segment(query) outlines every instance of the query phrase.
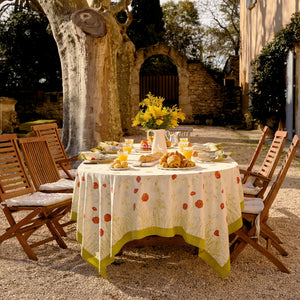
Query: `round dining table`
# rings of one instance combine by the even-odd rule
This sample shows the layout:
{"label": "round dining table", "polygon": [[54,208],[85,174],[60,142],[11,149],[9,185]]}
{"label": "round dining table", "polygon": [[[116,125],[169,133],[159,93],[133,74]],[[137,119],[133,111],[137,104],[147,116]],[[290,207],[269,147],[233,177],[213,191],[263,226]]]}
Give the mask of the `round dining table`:
{"label": "round dining table", "polygon": [[112,170],[109,164],[92,164],[83,162],[78,168],[75,183],[72,204],[71,219],[77,222],[77,239],[81,245],[81,254],[84,259],[98,270],[101,275],[106,278],[106,267],[113,262],[115,256],[127,242],[150,236],[172,237],[176,235],[182,236],[185,242],[198,248],[198,256],[211,266],[220,277],[224,278],[228,275],[230,268],[229,235],[242,226],[241,212],[244,204],[243,192],[238,165],[233,159],[227,158],[222,161],[206,162],[197,162],[195,167],[187,169],[160,169],[158,164],[149,167],[133,166],[139,155],[129,155],[129,168],[122,170]]}

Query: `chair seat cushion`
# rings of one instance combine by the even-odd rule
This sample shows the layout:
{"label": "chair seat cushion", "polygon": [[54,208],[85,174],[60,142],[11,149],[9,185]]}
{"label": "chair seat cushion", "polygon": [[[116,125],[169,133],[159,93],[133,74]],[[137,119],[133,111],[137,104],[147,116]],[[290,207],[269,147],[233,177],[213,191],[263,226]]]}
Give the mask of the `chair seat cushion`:
{"label": "chair seat cushion", "polygon": [[259,198],[251,198],[245,197],[244,200],[244,208],[242,212],[245,213],[258,214],[263,210],[264,206],[263,199]]}
{"label": "chair seat cushion", "polygon": [[10,207],[15,206],[47,206],[59,203],[72,198],[72,193],[51,193],[33,192],[35,193],[20,196],[5,200],[6,205]]}
{"label": "chair seat cushion", "polygon": [[257,186],[255,186],[251,183],[247,181],[244,185],[243,183],[243,188],[244,194],[247,194],[255,196],[256,195],[261,191],[261,188]]}
{"label": "chair seat cushion", "polygon": [[72,180],[61,178],[63,179],[58,180],[57,182],[47,183],[39,186],[39,190],[42,191],[55,191],[68,190],[72,190],[74,186],[74,181]]}
{"label": "chair seat cushion", "polygon": [[[75,178],[77,173],[77,169],[71,169],[67,171],[69,172],[71,176]],[[65,170],[59,170],[59,173],[60,177],[64,178],[68,178],[67,174],[63,171]]]}

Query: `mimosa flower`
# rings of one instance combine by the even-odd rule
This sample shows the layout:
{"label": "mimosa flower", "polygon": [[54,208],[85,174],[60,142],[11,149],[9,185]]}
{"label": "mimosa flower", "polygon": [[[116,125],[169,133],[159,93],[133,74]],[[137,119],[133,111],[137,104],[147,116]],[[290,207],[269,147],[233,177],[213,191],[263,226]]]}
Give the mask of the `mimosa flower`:
{"label": "mimosa flower", "polygon": [[137,114],[135,118],[133,119],[132,126],[136,126],[140,125],[147,129],[167,129],[176,127],[179,125],[179,121],[184,121],[185,117],[185,114],[181,112],[181,110],[175,104],[172,108],[168,107],[164,107],[163,104],[164,98],[155,96],[149,93],[145,99],[140,103],[141,110]]}

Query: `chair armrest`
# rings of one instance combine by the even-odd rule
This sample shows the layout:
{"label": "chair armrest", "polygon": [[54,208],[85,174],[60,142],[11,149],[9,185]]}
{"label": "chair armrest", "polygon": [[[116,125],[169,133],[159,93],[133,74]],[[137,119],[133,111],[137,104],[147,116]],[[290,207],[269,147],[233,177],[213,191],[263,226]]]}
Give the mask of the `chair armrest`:
{"label": "chair armrest", "polygon": [[[245,183],[246,182],[248,177],[250,176],[255,178],[263,182],[270,182],[271,180],[271,178],[269,178],[256,172],[244,170],[240,169],[240,173],[245,175],[244,176],[242,183]],[[258,186],[260,186],[259,183]]]}
{"label": "chair armrest", "polygon": [[239,169],[240,173],[243,174],[247,174],[249,171],[243,169]]}
{"label": "chair armrest", "polygon": [[65,165],[63,164],[68,163],[72,161],[76,161],[79,160],[78,156],[76,156],[69,158],[65,159],[61,159],[56,161],[60,166],[64,172],[65,172],[69,179],[74,180],[74,177],[73,177],[65,166]]}
{"label": "chair armrest", "polygon": [[250,175],[248,176],[252,176],[265,182],[270,182],[271,180],[271,178],[269,178],[256,172],[255,172],[250,171],[246,173]]}

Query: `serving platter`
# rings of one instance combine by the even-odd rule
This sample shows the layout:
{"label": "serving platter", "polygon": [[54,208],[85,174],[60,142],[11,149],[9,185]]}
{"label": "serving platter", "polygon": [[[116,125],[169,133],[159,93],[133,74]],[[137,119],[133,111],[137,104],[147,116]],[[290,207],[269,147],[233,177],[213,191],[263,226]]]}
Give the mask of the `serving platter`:
{"label": "serving platter", "polygon": [[104,164],[113,162],[117,157],[116,155],[109,155],[109,156],[101,158],[102,159],[98,159],[88,160],[89,159],[84,160],[84,163],[87,164]]}
{"label": "serving platter", "polygon": [[117,154],[117,150],[112,151],[114,150],[110,151],[99,151],[103,154]]}
{"label": "serving platter", "polygon": [[135,152],[140,154],[144,153],[148,154],[146,153],[151,153],[152,150],[148,150],[144,151],[146,150],[134,149]]}
{"label": "serving platter", "polygon": [[110,167],[110,170],[113,171],[120,171],[129,170],[130,168],[131,167],[121,168],[114,168]]}
{"label": "serving platter", "polygon": [[157,168],[161,170],[175,171],[180,170],[178,171],[185,170],[192,170],[198,168],[200,168],[196,165],[192,167],[175,168],[165,168],[160,165],[158,165]]}

